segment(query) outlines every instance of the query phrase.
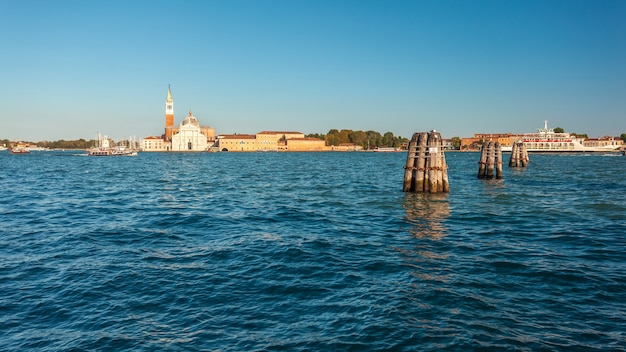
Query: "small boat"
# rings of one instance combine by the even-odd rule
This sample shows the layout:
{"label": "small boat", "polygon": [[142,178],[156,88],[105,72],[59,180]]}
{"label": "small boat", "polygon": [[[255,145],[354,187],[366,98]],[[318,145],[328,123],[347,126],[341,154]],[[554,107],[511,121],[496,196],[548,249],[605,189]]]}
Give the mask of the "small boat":
{"label": "small boat", "polygon": [[16,146],[11,149],[11,154],[26,154],[30,153],[30,150],[25,146]]}
{"label": "small boat", "polygon": [[401,151],[400,148],[386,147],[379,147],[372,150],[375,152],[397,152]]}
{"label": "small boat", "polygon": [[30,149],[28,144],[20,142],[19,143],[16,139],[10,146],[10,153],[13,154],[26,154],[30,153]]}

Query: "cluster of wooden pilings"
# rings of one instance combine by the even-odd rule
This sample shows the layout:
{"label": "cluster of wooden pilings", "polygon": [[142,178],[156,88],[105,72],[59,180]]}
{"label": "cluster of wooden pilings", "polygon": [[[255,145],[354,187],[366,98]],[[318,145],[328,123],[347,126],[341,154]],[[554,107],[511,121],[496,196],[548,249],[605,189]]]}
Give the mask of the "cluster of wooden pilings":
{"label": "cluster of wooden pilings", "polygon": [[497,142],[488,141],[483,144],[481,150],[481,155],[479,165],[478,178],[483,178],[490,179],[494,178],[494,168],[495,170],[495,177],[498,179],[502,178],[502,153],[500,144]]}
{"label": "cluster of wooden pilings", "polygon": [[433,130],[430,132],[418,132],[414,133],[411,140],[408,145],[408,151],[405,171],[403,192],[425,192],[432,193],[449,192],[449,187],[447,170],[447,166],[443,149],[443,142],[440,133]]}
{"label": "cluster of wooden pilings", "polygon": [[526,147],[521,141],[514,143],[512,147],[511,156],[509,163],[509,167],[526,167],[529,161],[528,154]]}

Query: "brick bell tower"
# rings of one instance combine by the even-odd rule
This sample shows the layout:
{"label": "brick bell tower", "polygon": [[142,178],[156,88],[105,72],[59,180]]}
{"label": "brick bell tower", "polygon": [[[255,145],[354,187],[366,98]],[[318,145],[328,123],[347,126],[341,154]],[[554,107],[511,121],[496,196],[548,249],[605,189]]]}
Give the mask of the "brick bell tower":
{"label": "brick bell tower", "polygon": [[173,100],[170,86],[168,84],[168,89],[167,98],[165,104],[165,141],[171,141],[173,132],[174,122],[174,115]]}

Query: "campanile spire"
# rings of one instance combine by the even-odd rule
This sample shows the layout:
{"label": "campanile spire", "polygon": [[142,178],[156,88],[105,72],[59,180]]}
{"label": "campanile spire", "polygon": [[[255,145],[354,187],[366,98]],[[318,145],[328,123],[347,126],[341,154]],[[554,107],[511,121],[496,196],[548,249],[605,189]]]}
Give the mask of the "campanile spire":
{"label": "campanile spire", "polygon": [[166,109],[165,114],[165,137],[166,141],[171,140],[172,134],[172,127],[174,127],[174,105],[170,85],[168,85],[168,91],[166,100],[165,105]]}

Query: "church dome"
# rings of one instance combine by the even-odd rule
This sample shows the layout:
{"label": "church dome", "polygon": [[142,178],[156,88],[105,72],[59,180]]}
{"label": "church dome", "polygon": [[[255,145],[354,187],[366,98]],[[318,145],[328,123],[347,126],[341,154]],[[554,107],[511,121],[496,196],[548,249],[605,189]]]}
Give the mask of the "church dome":
{"label": "church dome", "polygon": [[182,123],[182,125],[186,125],[199,126],[199,124],[198,119],[194,116],[193,115],[191,109],[188,114],[185,118]]}

